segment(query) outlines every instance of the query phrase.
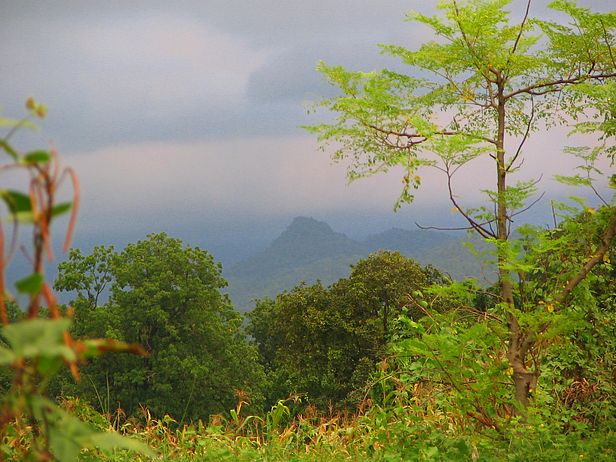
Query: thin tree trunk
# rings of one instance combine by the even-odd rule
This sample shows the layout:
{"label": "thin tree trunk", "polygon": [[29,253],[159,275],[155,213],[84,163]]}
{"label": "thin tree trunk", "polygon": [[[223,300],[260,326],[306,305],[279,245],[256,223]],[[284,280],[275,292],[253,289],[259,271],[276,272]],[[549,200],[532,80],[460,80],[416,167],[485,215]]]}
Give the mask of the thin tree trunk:
{"label": "thin tree trunk", "polygon": [[504,93],[504,83],[501,79],[498,83],[498,103],[497,110],[498,122],[496,144],[497,181],[497,211],[496,215],[498,248],[497,253],[501,301],[508,306],[507,320],[509,331],[509,343],[507,355],[510,364],[513,370],[514,392],[514,397],[520,404],[523,410],[527,409],[530,391],[535,387],[537,377],[535,373],[529,371],[526,366],[525,361],[528,349],[532,345],[528,340],[528,333],[523,330],[511,309],[514,307],[513,286],[510,273],[504,267],[506,260],[506,251],[499,246],[509,240],[507,227],[508,211],[505,194],[506,190],[507,169],[505,160],[505,117],[506,111]]}

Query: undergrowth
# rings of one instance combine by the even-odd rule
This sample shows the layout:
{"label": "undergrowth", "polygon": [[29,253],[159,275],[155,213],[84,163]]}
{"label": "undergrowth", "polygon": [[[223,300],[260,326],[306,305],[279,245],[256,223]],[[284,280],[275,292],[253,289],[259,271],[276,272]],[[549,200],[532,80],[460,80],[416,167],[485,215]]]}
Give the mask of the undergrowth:
{"label": "undergrowth", "polygon": [[[140,419],[124,416],[120,408],[113,415],[103,416],[79,399],[71,398],[63,400],[63,407],[102,430],[115,430],[131,438],[145,443],[156,451],[158,460],[189,461],[359,461],[364,460],[387,461],[528,461],[532,460],[551,461],[585,460],[610,461],[616,457],[616,431],[606,428],[586,436],[574,429],[565,430],[555,421],[548,423],[539,416],[532,417],[524,424],[512,421],[501,435],[492,428],[460,425],[463,416],[451,411],[443,412],[438,405],[420,411],[416,399],[408,399],[407,389],[399,391],[386,407],[367,402],[368,410],[351,416],[336,415],[318,416],[308,407],[304,413],[291,416],[291,409],[298,399],[277,402],[265,416],[242,415],[243,401],[226,415],[214,415],[207,424],[200,421],[189,425],[179,425],[172,417],[154,418],[144,408]],[[119,450],[105,453],[84,449],[80,460],[93,461],[133,462],[151,460],[146,456]],[[28,437],[12,434],[11,445],[4,444],[3,450],[10,461],[20,461],[18,446],[26,442]]]}

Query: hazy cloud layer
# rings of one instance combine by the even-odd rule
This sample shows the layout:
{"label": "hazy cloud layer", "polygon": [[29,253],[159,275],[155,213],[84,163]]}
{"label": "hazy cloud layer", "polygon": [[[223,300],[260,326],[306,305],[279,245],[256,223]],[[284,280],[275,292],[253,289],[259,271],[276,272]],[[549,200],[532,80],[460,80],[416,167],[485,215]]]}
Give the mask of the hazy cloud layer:
{"label": "hazy cloud layer", "polygon": [[[436,3],[413,0],[289,0],[138,1],[59,1],[7,0],[0,7],[2,25],[0,32],[1,107],[11,114],[18,113],[26,96],[32,94],[49,105],[51,110],[45,132],[66,149],[90,149],[110,144],[129,142],[217,138],[298,132],[297,125],[308,122],[301,103],[332,92],[313,69],[318,60],[366,70],[395,65],[394,61],[379,55],[376,43],[398,43],[413,47],[430,37],[424,27],[402,22],[407,11],[413,9],[432,14]],[[605,10],[610,2],[588,0],[580,3]],[[512,1],[511,9],[519,16],[525,1]],[[533,3],[534,10],[545,10],[546,0]]]}
{"label": "hazy cloud layer", "polygon": [[[209,222],[214,217],[233,220],[242,217],[247,221],[266,216],[287,219],[296,215],[344,215],[358,209],[366,213],[379,215],[391,210],[401,188],[401,172],[395,169],[388,173],[346,184],[345,179],[345,164],[332,164],[326,155],[316,155],[316,142],[308,136],[270,137],[192,143],[144,143],[113,146],[86,153],[66,157],[65,161],[76,169],[83,184],[83,217],[86,222],[101,220],[100,226],[114,228],[114,221],[123,217],[116,211],[121,210],[135,221],[150,222],[153,227],[192,215]],[[527,143],[524,175],[513,175],[510,182],[543,178],[538,185],[538,191],[567,191],[558,187],[552,178],[554,174],[570,173],[576,165],[575,159],[562,157],[557,164],[552,161],[559,155],[559,145],[546,146],[542,139],[537,138]],[[459,203],[472,207],[483,198],[481,190],[492,188],[492,162],[488,158],[476,160],[453,178],[454,192]],[[435,169],[420,170],[423,186],[417,193],[413,208],[422,212],[439,206],[445,213],[443,224],[452,223],[447,204],[448,199],[443,174]],[[552,136],[564,136],[564,130],[557,130]]]}
{"label": "hazy cloud layer", "polygon": [[[166,228],[188,236],[216,228],[220,238],[246,235],[248,228],[259,229],[266,220],[278,225],[300,214],[331,220],[343,232],[377,231],[390,225],[411,226],[418,216],[450,224],[454,219],[446,205],[436,214],[434,206],[447,198],[440,178],[429,172],[413,210],[394,217],[390,211],[401,186],[397,172],[346,186],[343,166],[331,166],[327,154],[317,151],[315,142],[297,127],[317,120],[308,117],[303,104],[333,92],[314,70],[318,60],[364,70],[397,65],[394,61],[379,54],[376,43],[398,43],[414,48],[430,37],[425,28],[402,22],[407,11],[414,9],[432,13],[436,2],[413,0],[292,0],[66,1],[4,0],[0,5],[0,109],[4,115],[20,116],[25,98],[31,94],[51,107],[42,132],[34,137],[40,146],[52,139],[80,173],[85,193],[81,229],[90,232]],[[564,131],[547,136],[538,133],[527,148],[526,177],[545,175],[541,188],[557,190],[549,178],[555,171],[566,173],[573,165],[559,159]],[[472,202],[478,199],[472,192],[484,179],[488,188],[491,166],[479,164],[455,181],[463,199]],[[605,11],[615,7],[611,1],[589,0],[578,3]],[[520,16],[526,1],[511,1],[513,15]],[[544,11],[548,0],[533,1],[533,10]],[[235,232],[228,232],[232,223],[241,223]]]}

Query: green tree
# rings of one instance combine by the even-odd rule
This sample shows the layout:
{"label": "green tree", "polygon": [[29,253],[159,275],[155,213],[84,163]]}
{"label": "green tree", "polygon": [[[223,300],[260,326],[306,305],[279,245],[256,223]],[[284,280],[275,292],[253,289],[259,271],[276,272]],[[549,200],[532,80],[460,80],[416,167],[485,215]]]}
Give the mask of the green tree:
{"label": "green tree", "polygon": [[114,246],[95,246],[90,255],[84,256],[80,249],[70,249],[68,261],[59,264],[59,270],[63,275],[55,280],[54,289],[62,291],[74,291],[80,303],[84,303],[92,310],[97,308],[108,291],[113,280],[112,273],[112,260],[115,254]]}
{"label": "green tree", "polygon": [[[567,305],[557,305],[550,296],[578,271],[579,260],[584,258],[587,247],[597,249],[613,209],[605,207],[593,212],[585,212],[560,222],[556,229],[544,230],[533,229],[523,235],[527,250],[518,266],[526,266],[525,279],[517,284],[516,303],[525,307],[529,298],[538,297],[537,308],[522,319],[525,324],[540,333],[526,367],[540,368],[542,380],[535,385],[530,394],[533,403],[522,420],[524,427],[522,432],[514,417],[516,403],[508,385],[514,372],[507,357],[507,325],[490,305],[491,291],[481,291],[470,297],[472,287],[449,287],[424,291],[424,295],[440,294],[449,296],[451,308],[442,314],[429,309],[429,315],[415,321],[403,315],[392,325],[391,358],[388,371],[379,371],[372,397],[379,404],[407,409],[406,420],[428,422],[430,435],[453,424],[452,434],[469,438],[473,445],[484,436],[482,454],[488,454],[494,449],[489,441],[506,441],[511,452],[526,460],[538,457],[545,450],[545,460],[554,460],[588,451],[575,448],[593,447],[597,454],[604,452],[605,460],[613,458],[613,432],[616,416],[613,404],[616,398],[616,388],[613,377],[616,358],[613,266],[608,256],[578,284]],[[611,241],[612,252],[616,242]],[[495,459],[507,458],[502,454]]]}
{"label": "green tree", "polygon": [[[275,301],[263,300],[258,302],[254,311],[249,314],[248,331],[258,345],[272,382],[270,400],[274,402],[293,392],[307,393],[309,401],[324,410],[331,404],[339,407],[356,404],[363,396],[363,390],[377,362],[383,359],[391,321],[396,318],[409,302],[409,294],[427,285],[427,275],[417,263],[395,252],[377,252],[353,265],[350,277],[341,279],[327,289],[318,283],[311,286],[301,285],[277,297]],[[434,269],[429,269],[429,274],[434,275]]]}
{"label": "green tree", "polygon": [[[499,280],[500,305],[494,309],[505,316],[507,327],[507,358],[512,367],[515,399],[525,408],[541,368],[528,366],[537,355],[536,344],[546,330],[532,313],[542,313],[537,293],[522,304],[516,302],[518,288],[512,273],[523,273],[525,269],[517,264],[516,247],[509,241],[513,218],[527,208],[529,198],[535,193],[537,180],[512,182],[510,177],[521,170],[526,141],[533,132],[570,123],[591,114],[590,122],[577,125],[578,130],[613,134],[616,80],[615,46],[616,13],[593,13],[566,0],[553,1],[549,7],[567,16],[567,24],[532,18],[530,0],[521,21],[513,24],[506,9],[508,0],[466,1],[448,0],[438,3],[443,15],[431,17],[412,12],[408,19],[430,27],[438,39],[424,44],[416,51],[393,45],[382,46],[382,51],[399,59],[411,69],[409,75],[387,70],[365,73],[319,64],[319,70],[342,92],[341,96],[323,101],[323,106],[339,115],[333,123],[309,127],[323,143],[334,142],[337,146],[333,159],[350,159],[349,178],[354,179],[402,166],[405,171],[399,203],[413,200],[412,190],[420,186],[419,168],[431,166],[443,172],[451,202],[473,231],[496,245]],[[467,208],[454,192],[453,179],[460,169],[479,157],[493,160],[494,190],[486,192],[489,204],[479,208]],[[611,219],[605,221],[596,251],[580,255],[565,286],[551,287],[554,302],[566,306],[578,285],[601,260],[616,232],[616,211],[611,209]]]}
{"label": "green tree", "polygon": [[437,277],[438,271],[432,267],[423,269],[411,259],[403,257],[399,252],[387,251],[382,251],[373,254],[352,266],[351,274],[347,281],[342,280],[333,287],[333,291],[349,305],[357,307],[364,304],[364,312],[370,316],[380,320],[380,326],[373,326],[377,335],[383,339],[388,337],[390,322],[400,311],[403,306],[408,305],[410,293],[418,289],[427,286],[427,277]]}
{"label": "green tree", "polygon": [[256,342],[260,355],[261,360],[266,370],[271,371],[275,369],[275,361],[276,351],[281,347],[282,333],[276,326],[276,320],[279,314],[278,305],[275,300],[268,298],[256,300],[254,309],[246,314],[248,321],[246,328],[247,332]]}
{"label": "green tree", "polygon": [[[94,404],[104,408],[118,403],[129,413],[134,414],[140,405],[147,406],[154,415],[161,416],[167,413],[182,421],[207,417],[211,414],[226,411],[236,402],[236,390],[246,391],[258,406],[263,372],[257,361],[257,351],[247,343],[241,331],[242,318],[233,308],[227,296],[221,293],[227,282],[222,278],[220,265],[215,263],[211,255],[201,249],[184,246],[180,240],[171,238],[164,234],[155,234],[142,241],[128,245],[122,252],[116,253],[110,248],[96,248],[89,257],[75,251],[60,267],[56,287],[62,290],[76,290],[78,294],[75,303],[75,329],[84,334],[97,334],[102,330],[108,335],[131,342],[140,342],[149,354],[148,358],[118,357],[90,365],[83,372],[89,376],[88,383],[84,382],[80,391]],[[109,287],[109,300],[100,306],[100,295],[105,287]],[[109,392],[111,403],[101,401]]]}

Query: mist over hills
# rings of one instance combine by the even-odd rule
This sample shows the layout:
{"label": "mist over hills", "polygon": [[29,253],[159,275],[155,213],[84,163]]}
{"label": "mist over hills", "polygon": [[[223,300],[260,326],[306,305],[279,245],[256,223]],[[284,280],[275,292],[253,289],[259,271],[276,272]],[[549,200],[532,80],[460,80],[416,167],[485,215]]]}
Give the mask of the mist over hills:
{"label": "mist over hills", "polygon": [[265,250],[226,269],[224,275],[229,283],[228,291],[237,309],[242,312],[250,311],[254,299],[268,296],[272,297],[283,291],[291,289],[302,281],[310,284],[319,280],[326,286],[349,274],[350,265],[378,250],[396,250],[424,265],[431,264],[455,279],[461,280],[472,277],[484,282],[489,282],[495,277],[492,269],[484,267],[468,250],[464,245],[467,239],[436,231],[393,228],[381,233],[371,235],[363,241],[357,241],[333,230],[327,223],[306,217],[297,217]]}
{"label": "mist over hills", "polygon": [[235,276],[249,276],[267,269],[268,272],[274,269],[284,270],[299,267],[328,257],[345,255],[358,256],[363,255],[365,251],[364,246],[341,233],[335,233],[327,223],[304,217],[296,217],[282,234],[278,237],[263,251],[233,266],[230,272]]}
{"label": "mist over hills", "polygon": [[[297,217],[268,245],[259,246],[249,239],[233,245],[242,249],[234,263],[232,259],[225,259],[223,275],[229,283],[227,290],[236,308],[243,313],[252,309],[254,299],[267,296],[272,297],[303,282],[310,284],[320,280],[325,286],[349,275],[352,264],[378,250],[396,250],[424,265],[431,264],[455,279],[462,280],[468,277],[476,278],[481,283],[487,284],[495,279],[494,270],[481,264],[463,245],[468,239],[438,231],[393,228],[371,235],[364,239],[353,239],[332,229],[328,223],[305,217]],[[99,236],[78,239],[75,245],[87,255],[95,245],[115,244],[116,249],[120,250],[129,242],[145,238],[136,234],[128,236],[115,234],[104,239]],[[12,291],[14,282],[30,273],[30,263],[19,252],[12,261],[7,273],[7,285]],[[56,265],[66,257],[59,251],[57,260],[46,271],[48,280],[53,281],[57,273]],[[59,293],[60,302],[67,303],[74,297],[74,293]],[[265,249],[242,260],[241,253],[248,255],[257,246]],[[173,236],[185,238],[189,241],[199,241],[193,236]],[[209,251],[208,243],[196,242]],[[220,262],[219,252],[213,255]]]}

